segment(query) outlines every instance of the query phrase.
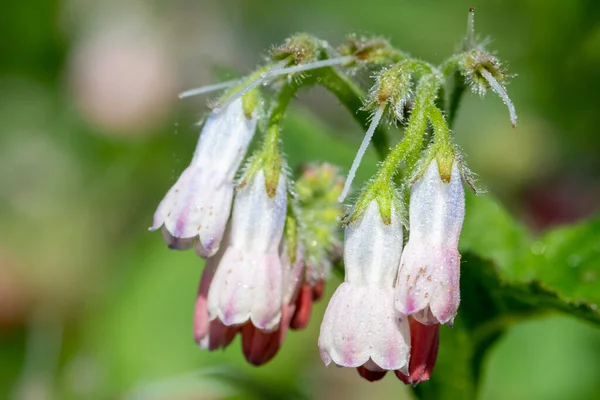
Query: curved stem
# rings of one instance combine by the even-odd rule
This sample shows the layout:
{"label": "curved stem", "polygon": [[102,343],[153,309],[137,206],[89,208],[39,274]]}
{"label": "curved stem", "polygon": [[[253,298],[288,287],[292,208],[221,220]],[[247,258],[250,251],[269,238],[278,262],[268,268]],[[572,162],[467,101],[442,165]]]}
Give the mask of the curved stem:
{"label": "curved stem", "polygon": [[425,75],[420,81],[417,90],[416,100],[406,129],[404,138],[388,155],[384,161],[375,179],[389,181],[393,179],[401,161],[405,160],[407,177],[411,175],[420,156],[424,133],[427,126],[427,114],[428,108],[434,103],[439,85],[439,78],[435,75]]}

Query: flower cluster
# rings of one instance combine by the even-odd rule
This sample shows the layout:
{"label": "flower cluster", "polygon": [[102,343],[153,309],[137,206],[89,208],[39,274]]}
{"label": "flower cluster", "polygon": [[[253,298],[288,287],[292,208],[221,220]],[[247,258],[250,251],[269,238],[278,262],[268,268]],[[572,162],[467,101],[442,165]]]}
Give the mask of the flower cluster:
{"label": "flower cluster", "polygon": [[[512,123],[516,124],[516,114],[504,87],[505,75],[501,63],[473,39],[471,12],[469,34],[462,51],[438,67],[413,58],[392,47],[386,40],[352,37],[336,49],[309,35],[299,33],[274,49],[268,63],[247,78],[184,92],[181,97],[229,88],[205,122],[191,163],[158,206],[151,230],[161,229],[169,248],[182,250],[194,247],[199,256],[206,259],[195,306],[194,335],[199,347],[211,350],[227,347],[240,332],[243,352],[249,363],[259,365],[269,361],[279,350],[288,330],[307,326],[313,302],[321,298],[332,269],[344,267],[344,281],[334,292],[322,322],[318,345],[324,363],[356,368],[361,376],[369,381],[379,380],[390,370],[404,383],[417,384],[429,379],[436,360],[441,325],[453,326],[460,300],[460,256],[457,246],[465,214],[464,180],[473,188],[471,176],[453,142],[449,128],[457,108],[455,88],[468,86],[481,95],[490,87],[507,103]],[[356,100],[363,93],[344,70],[355,74],[376,68],[373,86],[364,97],[362,111],[368,111],[373,118],[362,120],[367,131],[344,183],[332,165],[308,164],[295,182],[281,147],[282,120],[289,103],[300,88],[319,83],[332,92],[356,114]],[[338,238],[341,206],[352,189],[353,178],[373,137],[384,159],[375,175],[359,193],[345,221],[344,243]],[[385,136],[378,127],[385,118],[404,127],[404,138],[389,151]],[[244,162],[257,128],[264,134],[253,155]],[[449,85],[450,80],[462,79],[461,85]]]}
{"label": "flower cluster", "polygon": [[[336,243],[335,239],[305,251],[304,230],[321,228],[327,236],[335,237],[335,219],[319,219],[320,225],[300,226],[297,217],[296,201],[284,159],[279,147],[279,128],[280,110],[275,109],[261,147],[247,162],[241,177],[236,177],[256,130],[258,118],[262,112],[258,93],[255,88],[230,101],[218,111],[213,111],[204,124],[191,164],[184,171],[158,207],[151,230],[161,229],[169,248],[183,250],[194,247],[198,256],[207,259],[200,283],[194,314],[194,337],[200,347],[211,350],[227,347],[239,332],[242,337],[242,347],[246,359],[255,366],[265,363],[277,353],[289,327],[299,329],[306,327],[313,302],[321,297],[329,263],[329,253]],[[320,193],[310,193],[311,188],[325,187],[329,193],[336,193],[332,185],[340,186],[336,169],[326,164],[308,167],[296,185],[303,195],[298,199],[305,203],[313,202],[337,215],[339,208],[334,199],[320,199]],[[302,212],[307,215],[318,212],[318,207],[306,203]],[[305,258],[311,261],[311,273],[304,272]]]}

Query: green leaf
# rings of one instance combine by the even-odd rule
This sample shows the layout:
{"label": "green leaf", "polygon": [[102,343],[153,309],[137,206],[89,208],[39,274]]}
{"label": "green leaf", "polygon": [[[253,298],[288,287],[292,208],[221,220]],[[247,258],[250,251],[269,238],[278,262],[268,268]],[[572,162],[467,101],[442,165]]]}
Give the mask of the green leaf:
{"label": "green leaf", "polygon": [[481,257],[487,258],[496,263],[498,271],[498,277],[502,282],[511,286],[506,290],[512,290],[514,296],[520,296],[522,300],[536,305],[538,309],[553,309],[573,314],[596,323],[600,323],[600,314],[597,309],[597,305],[600,301],[600,282],[598,278],[600,271],[600,217],[596,217],[589,221],[573,226],[555,229],[536,239],[522,226],[513,220],[503,208],[489,195],[478,197],[470,194],[467,198],[467,215],[461,240],[461,250],[471,252]]}
{"label": "green leaf", "polygon": [[443,327],[436,369],[431,380],[418,386],[415,391],[419,398],[426,399],[474,398],[477,394],[477,385],[487,351],[503,334],[509,327],[528,318],[556,311],[567,313],[595,323],[600,323],[597,305],[600,299],[600,283],[597,279],[600,269],[600,218],[596,217],[589,221],[573,226],[555,229],[536,239],[527,229],[518,223],[489,195],[479,197],[469,194],[467,198],[467,214],[461,239],[461,304],[454,328]]}

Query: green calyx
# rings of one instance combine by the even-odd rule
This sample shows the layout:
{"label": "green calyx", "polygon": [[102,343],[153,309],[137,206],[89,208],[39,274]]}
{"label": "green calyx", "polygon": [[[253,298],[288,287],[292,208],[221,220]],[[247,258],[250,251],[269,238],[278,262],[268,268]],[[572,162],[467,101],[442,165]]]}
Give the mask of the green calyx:
{"label": "green calyx", "polygon": [[380,65],[384,65],[396,63],[406,58],[404,53],[394,48],[387,40],[380,38],[370,38],[354,35],[350,35],[344,43],[337,48],[341,55],[354,56],[358,60],[369,64]]}
{"label": "green calyx", "polygon": [[351,213],[344,222],[349,224],[357,220],[363,216],[372,201],[376,201],[379,207],[380,214],[383,222],[387,225],[391,224],[392,220],[392,213],[395,212],[400,216],[401,205],[396,188],[391,180],[378,179],[376,178],[368,184],[361,194]]}
{"label": "green calyx", "polygon": [[263,141],[262,147],[258,151],[251,159],[243,177],[239,185],[241,189],[258,171],[263,170],[267,194],[272,199],[276,194],[279,181],[280,173],[282,173],[284,163],[279,141],[280,125],[273,125],[268,128]]}
{"label": "green calyx", "polygon": [[[225,93],[221,98],[219,102],[221,104],[223,103],[228,99],[237,94],[250,84],[258,79],[273,66],[271,65],[267,65],[255,71],[238,84],[233,86],[228,90]],[[261,102],[259,88],[253,88],[241,96],[244,113],[247,119],[251,119],[254,115],[256,109],[257,109]]]}
{"label": "green calyx", "polygon": [[482,74],[482,69],[488,72],[500,83],[505,80],[506,76],[498,59],[481,49],[476,49],[461,55],[458,65],[463,75],[469,80],[471,84],[480,94],[491,87],[488,81]]}
{"label": "green calyx", "polygon": [[376,176],[375,180],[384,182],[388,184],[393,181],[401,162],[404,161],[406,169],[406,175],[410,176],[416,167],[421,154],[425,132],[428,120],[427,111],[434,103],[440,83],[439,75],[435,74],[430,74],[422,77],[418,84],[414,104],[408,124],[405,131],[404,139],[393,149],[390,152],[382,164]]}
{"label": "green calyx", "polygon": [[445,183],[450,183],[452,168],[456,158],[456,151],[451,141],[449,128],[440,110],[436,106],[431,106],[428,111],[428,116],[433,128],[435,137],[433,142],[430,146],[425,155],[415,176],[414,180],[423,175],[430,163],[435,159],[437,162],[441,180]]}
{"label": "green calyx", "polygon": [[251,90],[242,97],[242,105],[245,115],[247,119],[251,119],[255,112],[261,101],[260,96],[258,89]]}
{"label": "green calyx", "polygon": [[281,45],[273,48],[271,52],[271,58],[275,61],[280,61],[287,60],[296,65],[301,64],[319,59],[323,57],[324,47],[326,47],[326,42],[306,33],[298,33],[285,40],[285,42]]}
{"label": "green calyx", "polygon": [[281,150],[280,138],[281,126],[285,112],[291,100],[299,88],[298,83],[293,82],[285,84],[281,90],[272,110],[269,117],[262,145],[252,158],[241,182],[240,187],[246,184],[249,179],[260,170],[263,170],[265,178],[267,194],[271,198],[275,196],[280,176],[284,169],[285,164],[284,157]]}
{"label": "green calyx", "polygon": [[373,110],[387,104],[390,104],[394,117],[401,120],[403,116],[405,105],[410,96],[411,72],[406,63],[402,62],[382,70],[377,76],[375,84],[371,90],[364,109]]}

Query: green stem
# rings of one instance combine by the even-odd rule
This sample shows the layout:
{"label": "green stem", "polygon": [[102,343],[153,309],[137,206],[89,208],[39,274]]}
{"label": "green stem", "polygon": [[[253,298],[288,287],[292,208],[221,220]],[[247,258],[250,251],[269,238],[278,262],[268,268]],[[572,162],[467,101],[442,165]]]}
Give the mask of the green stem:
{"label": "green stem", "polygon": [[263,143],[261,148],[251,162],[250,166],[243,179],[240,185],[243,186],[249,177],[253,175],[261,169],[264,171],[267,193],[270,197],[274,197],[278,186],[279,178],[284,163],[280,143],[280,134],[282,121],[288,106],[300,86],[297,82],[293,82],[284,85],[279,94],[274,107],[271,111],[267,124],[267,128],[264,136]]}
{"label": "green stem", "polygon": [[[275,126],[280,127],[284,116],[287,109],[292,99],[293,99],[300,87],[296,81],[285,84],[279,94],[274,107],[271,111],[267,125],[269,129]],[[279,128],[276,135],[278,140],[279,134]]]}
{"label": "green stem", "polygon": [[406,175],[410,176],[414,170],[420,156],[425,130],[427,126],[427,116],[428,108],[434,103],[439,85],[439,78],[435,75],[425,75],[421,79],[418,85],[415,103],[406,129],[404,138],[388,155],[384,161],[375,179],[387,182],[391,181],[394,177],[401,161],[405,159],[406,171]]}
{"label": "green stem", "polygon": [[460,54],[450,58],[441,65],[440,68],[445,82],[451,81],[445,90],[446,94],[443,102],[438,103],[438,107],[446,112],[449,127],[453,126],[461,99],[465,91],[466,87],[463,76],[459,71],[459,67],[460,61],[464,58],[464,54]]}
{"label": "green stem", "polygon": [[457,71],[454,74],[452,81],[452,86],[448,96],[449,102],[447,111],[448,121],[449,126],[452,127],[455,121],[460,102],[465,91],[466,87],[463,76]]}

